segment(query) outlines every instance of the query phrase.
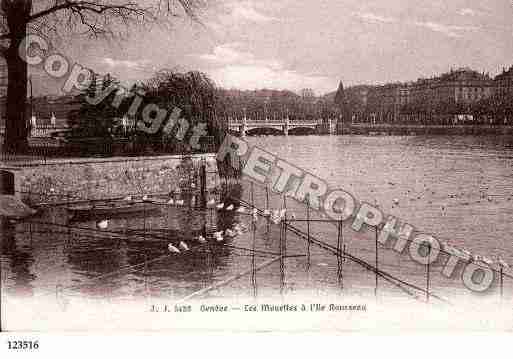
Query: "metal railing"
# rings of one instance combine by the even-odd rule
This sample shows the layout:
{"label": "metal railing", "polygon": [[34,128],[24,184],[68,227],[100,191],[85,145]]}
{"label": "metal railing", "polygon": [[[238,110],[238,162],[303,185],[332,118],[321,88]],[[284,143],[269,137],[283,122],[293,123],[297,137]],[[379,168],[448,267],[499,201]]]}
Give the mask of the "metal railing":
{"label": "metal railing", "polygon": [[217,144],[214,136],[205,136],[200,139],[199,144],[200,147],[196,149],[191,147],[188,143],[176,142],[154,141],[146,141],[132,142],[128,139],[104,139],[100,138],[80,139],[70,142],[44,142],[31,145],[26,153],[22,154],[11,153],[4,151],[4,147],[0,145],[0,165],[31,165],[44,164],[51,160],[56,159],[84,158],[93,157],[100,158],[123,157],[148,156],[179,155],[186,155],[210,153],[214,153],[217,149]]}

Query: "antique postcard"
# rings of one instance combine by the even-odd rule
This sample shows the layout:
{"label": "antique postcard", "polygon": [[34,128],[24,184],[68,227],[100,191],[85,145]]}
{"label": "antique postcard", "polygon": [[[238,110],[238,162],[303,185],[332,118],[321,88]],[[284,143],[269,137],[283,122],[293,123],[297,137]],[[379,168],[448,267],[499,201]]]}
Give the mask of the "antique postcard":
{"label": "antique postcard", "polygon": [[[239,333],[317,333],[415,331],[495,332],[513,330],[513,79],[513,3],[505,0],[410,1],[292,0],[0,0],[0,332],[110,332]],[[38,340],[10,340],[0,344],[10,352],[39,350]]]}

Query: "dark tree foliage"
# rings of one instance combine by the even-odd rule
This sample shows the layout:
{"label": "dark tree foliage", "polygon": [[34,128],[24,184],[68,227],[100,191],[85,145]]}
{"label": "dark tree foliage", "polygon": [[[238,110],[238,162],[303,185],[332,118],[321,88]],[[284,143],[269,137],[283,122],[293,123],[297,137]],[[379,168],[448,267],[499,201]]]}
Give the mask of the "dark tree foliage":
{"label": "dark tree foliage", "polygon": [[153,22],[162,15],[176,16],[180,9],[187,15],[194,18],[197,7],[203,5],[203,0],[46,0],[0,0],[0,54],[6,59],[8,76],[5,140],[4,147],[8,152],[20,153],[28,151],[28,114],[26,110],[28,74],[27,65],[18,54],[18,50],[24,39],[28,33],[38,33],[48,38],[57,37],[63,33],[75,33],[95,38],[106,37],[117,37],[127,32],[131,25]]}
{"label": "dark tree foliage", "polygon": [[[182,143],[186,143],[192,134],[194,127],[202,123],[206,125],[207,136],[213,136],[218,146],[221,142],[224,134],[227,130],[227,124],[224,118],[218,115],[223,113],[226,105],[215,84],[206,74],[196,71],[182,73],[169,70],[159,71],[152,79],[143,84],[141,88],[145,94],[144,100],[145,104],[151,103],[155,104],[171,113],[175,108],[180,110],[180,117],[187,121],[189,128]],[[160,130],[155,134],[150,135],[139,132],[139,136],[151,141],[165,141],[169,143],[176,143],[176,134],[181,124],[175,124],[172,131],[164,134],[162,130],[168,123],[164,122]],[[138,122],[143,120],[141,113],[138,114]],[[168,116],[166,121],[170,121]]]}

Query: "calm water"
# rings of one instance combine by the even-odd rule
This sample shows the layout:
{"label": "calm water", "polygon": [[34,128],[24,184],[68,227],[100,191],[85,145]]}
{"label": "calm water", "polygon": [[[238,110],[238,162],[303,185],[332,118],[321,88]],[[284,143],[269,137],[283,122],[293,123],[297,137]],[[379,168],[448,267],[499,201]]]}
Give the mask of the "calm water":
{"label": "calm water", "polygon": [[[345,293],[366,297],[374,296],[375,275],[350,261],[341,262],[330,254],[314,246],[310,246],[310,256],[306,258],[307,246],[303,240],[290,233],[280,241],[280,228],[261,219],[256,228],[225,242],[201,246],[193,239],[204,231],[223,230],[238,222],[251,229],[249,216],[212,210],[201,211],[185,208],[161,207],[159,211],[147,214],[147,218],[126,218],[111,220],[106,231],[97,231],[95,222],[73,223],[73,230],[67,228],[66,211],[62,208],[52,209],[30,223],[5,226],[2,231],[1,254],[3,295],[56,297],[60,295],[126,299],[145,297],[180,298],[243,272],[248,274],[220,289],[209,293],[209,297],[259,296],[264,297]],[[256,137],[248,140],[328,181],[332,187],[343,187],[360,200],[378,204],[385,212],[406,220],[417,228],[476,253],[493,257],[499,255],[513,264],[513,139],[493,137],[482,138],[462,137],[332,137],[324,136],[292,137]],[[381,247],[378,254],[380,269],[424,288],[427,269],[414,263],[408,257]],[[374,232],[354,233],[346,225],[342,231],[347,252],[374,264]],[[431,285],[434,292],[448,296],[466,292],[458,278],[448,279],[440,275],[441,263],[432,267]],[[264,207],[267,195],[263,189],[243,183],[242,189],[234,189],[231,194]],[[311,234],[336,246],[337,229],[332,226],[311,224]],[[281,253],[304,256],[279,261],[257,272],[255,266]],[[177,244],[184,240],[194,251],[178,255],[170,255],[167,248],[169,243]],[[388,296],[404,296],[402,292],[381,279],[378,292]],[[300,217],[306,216],[303,207],[290,201],[286,205]],[[270,195],[271,207],[276,208],[282,206],[282,198]],[[121,232],[128,240],[113,238],[110,232]],[[513,280],[506,280],[505,286],[513,290]],[[398,199],[400,204],[394,205],[393,199]]]}

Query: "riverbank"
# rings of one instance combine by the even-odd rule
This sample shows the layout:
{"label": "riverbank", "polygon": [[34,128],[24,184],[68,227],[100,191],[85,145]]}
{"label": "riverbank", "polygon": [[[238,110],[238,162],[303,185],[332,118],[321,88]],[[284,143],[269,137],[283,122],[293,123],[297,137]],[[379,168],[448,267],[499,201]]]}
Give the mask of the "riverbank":
{"label": "riverbank", "polygon": [[216,154],[185,155],[98,158],[82,158],[48,159],[43,164],[39,161],[29,162],[25,161],[22,165],[16,163],[0,163],[0,168],[2,191],[8,194],[14,194],[27,203],[32,204],[61,202],[68,199],[93,200],[121,197],[132,194],[142,195],[147,194],[175,192],[185,186],[199,186],[199,171],[201,166],[205,166],[206,174],[206,189],[214,188],[217,180]]}
{"label": "riverbank", "polygon": [[342,129],[343,134],[366,135],[469,135],[473,136],[494,135],[513,135],[513,126],[501,126],[479,125],[410,125],[388,124],[353,124]]}

